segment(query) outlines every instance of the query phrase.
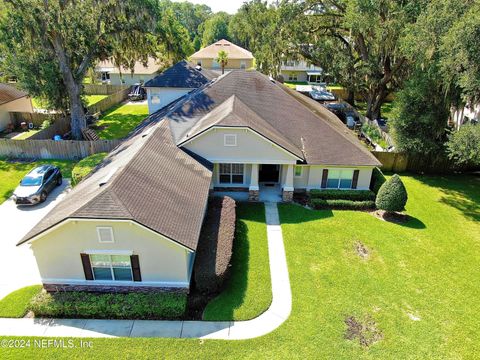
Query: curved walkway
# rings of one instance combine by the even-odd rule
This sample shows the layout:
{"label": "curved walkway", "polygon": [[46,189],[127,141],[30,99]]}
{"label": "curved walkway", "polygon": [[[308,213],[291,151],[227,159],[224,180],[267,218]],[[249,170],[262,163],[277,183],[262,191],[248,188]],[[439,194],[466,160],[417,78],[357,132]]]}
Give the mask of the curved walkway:
{"label": "curved walkway", "polygon": [[272,303],[268,310],[255,319],[244,321],[174,321],[152,320],[107,320],[73,319],[0,319],[0,335],[9,336],[94,337],[147,337],[170,338],[199,338],[233,340],[248,339],[258,337],[270,333],[281,325],[290,316],[292,305],[292,299],[286,258],[281,227],[276,203],[265,203],[269,257],[272,289]]}

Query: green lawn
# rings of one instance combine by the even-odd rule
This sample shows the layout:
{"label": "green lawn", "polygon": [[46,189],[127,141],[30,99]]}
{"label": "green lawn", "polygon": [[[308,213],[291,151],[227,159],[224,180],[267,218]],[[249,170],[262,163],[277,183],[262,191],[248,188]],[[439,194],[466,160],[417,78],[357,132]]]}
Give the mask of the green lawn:
{"label": "green lawn", "polygon": [[97,103],[102,100],[108,97],[108,95],[86,95],[85,97],[87,104],[87,106],[90,106]]}
{"label": "green lawn", "polygon": [[237,209],[237,225],[232,260],[231,276],[224,291],[219,296],[209,303],[205,310],[204,315],[204,320],[247,320],[258,316],[270,306],[271,300],[271,290],[265,218],[265,212],[263,204],[238,204]]}
{"label": "green lawn", "polygon": [[120,139],[126,136],[144,119],[148,116],[148,105],[129,105],[125,104],[113,108],[102,116],[96,124],[100,129],[98,132],[99,136],[103,139]]}
{"label": "green lawn", "polygon": [[58,166],[60,169],[64,178],[70,178],[73,167],[76,162],[67,160],[42,160],[34,162],[10,162],[0,158],[0,204],[10,197],[13,191],[18,185],[19,182],[25,174],[35,167],[41,164],[52,164]]}
{"label": "green lawn", "polygon": [[0,300],[0,317],[19,318],[23,317],[27,312],[30,301],[33,297],[37,295],[41,291],[42,287],[41,285],[35,285],[31,286],[28,286],[13,292]]}
{"label": "green lawn", "polygon": [[[390,119],[392,115],[393,106],[393,102],[387,102],[382,105],[381,110],[381,116],[384,118]],[[366,102],[362,102],[356,101],[355,106],[360,113],[365,116],[366,112],[367,105]]]}
{"label": "green lawn", "polygon": [[[117,356],[139,359],[164,358],[170,359],[205,358],[279,359],[284,358],[351,359],[449,359],[476,358],[480,352],[480,341],[478,303],[480,296],[480,178],[471,176],[431,177],[404,177],[404,181],[409,193],[408,212],[413,218],[407,224],[399,225],[385,222],[363,212],[341,211],[312,211],[293,205],[280,205],[280,211],[293,297],[293,309],[290,318],[276,331],[260,338],[242,341],[230,341],[171,339],[93,339],[93,349],[3,349],[6,358],[73,359],[88,358],[105,359]],[[361,320],[371,318],[380,333],[379,341],[368,347],[361,346],[357,340],[346,340],[345,335],[347,328],[345,321],[351,315]],[[358,242],[363,243],[370,255],[368,259],[361,259],[353,246]]]}
{"label": "green lawn", "polygon": [[40,129],[31,129],[33,130],[28,130],[23,132],[19,134],[12,138],[15,140],[24,140],[30,137],[40,131]]}

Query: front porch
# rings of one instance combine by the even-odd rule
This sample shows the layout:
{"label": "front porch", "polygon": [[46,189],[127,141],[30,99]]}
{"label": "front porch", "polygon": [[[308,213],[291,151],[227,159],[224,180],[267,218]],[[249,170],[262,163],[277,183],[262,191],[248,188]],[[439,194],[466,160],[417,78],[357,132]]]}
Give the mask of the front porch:
{"label": "front porch", "polygon": [[224,195],[229,196],[238,201],[282,202],[288,202],[292,201],[294,188],[293,186],[294,176],[294,164],[215,164],[215,171],[212,184],[215,195],[223,196]]}

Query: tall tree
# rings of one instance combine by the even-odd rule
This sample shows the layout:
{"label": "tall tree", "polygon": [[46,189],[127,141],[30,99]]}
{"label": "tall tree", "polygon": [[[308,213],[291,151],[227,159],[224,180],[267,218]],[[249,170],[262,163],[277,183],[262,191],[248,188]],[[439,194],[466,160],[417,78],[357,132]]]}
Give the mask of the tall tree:
{"label": "tall tree", "polygon": [[225,71],[225,67],[228,63],[228,53],[223,50],[222,50],[218,52],[218,53],[216,61],[221,65],[222,72],[222,76],[223,75]]}
{"label": "tall tree", "polygon": [[[422,1],[412,0],[399,1],[395,0],[308,0],[297,3],[300,8],[295,24],[299,24],[303,29],[294,33],[299,37],[295,42],[301,52],[306,58],[332,72],[339,82],[352,92],[356,91],[362,95],[367,103],[367,116],[371,118],[378,118],[381,114],[381,106],[388,94],[399,88],[407,73],[407,60],[400,50],[402,32],[406,24],[413,23],[421,10]],[[332,61],[338,62],[342,66],[335,66]]]}
{"label": "tall tree", "polygon": [[69,0],[44,1],[38,0],[6,0],[8,16],[0,22],[0,33],[3,41],[9,48],[8,63],[13,66],[23,86],[34,95],[40,93],[49,94],[55,104],[68,110],[71,116],[72,134],[75,139],[82,139],[82,129],[86,126],[85,113],[81,99],[82,89],[82,82],[89,68],[97,61],[113,55],[117,63],[131,68],[137,59],[146,62],[149,54],[154,54],[158,39],[154,34],[156,29],[161,39],[166,32],[158,31],[156,19],[157,9],[154,3],[148,0],[135,1],[131,0],[85,0],[81,1]]}
{"label": "tall tree", "polygon": [[207,46],[213,43],[222,39],[230,40],[231,39],[228,28],[229,27],[230,15],[224,12],[218,12],[207,20],[205,21],[202,39],[202,45]]}

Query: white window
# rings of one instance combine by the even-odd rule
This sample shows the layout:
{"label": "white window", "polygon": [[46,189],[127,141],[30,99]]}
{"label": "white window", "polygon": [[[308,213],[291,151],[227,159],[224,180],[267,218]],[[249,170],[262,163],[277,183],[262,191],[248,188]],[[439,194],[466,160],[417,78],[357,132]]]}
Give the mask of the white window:
{"label": "white window", "polygon": [[288,78],[289,81],[296,81],[298,80],[297,73],[289,73]]}
{"label": "white window", "polygon": [[114,241],[113,229],[110,227],[97,227],[97,234],[99,243],[113,243]]}
{"label": "white window", "polygon": [[295,166],[295,171],[294,173],[295,177],[300,177],[302,176],[302,172],[303,168],[300,166]]}
{"label": "white window", "polygon": [[116,255],[94,254],[90,254],[90,261],[94,278],[94,280],[103,280],[126,281],[132,281],[133,277],[130,256],[126,255]]}
{"label": "white window", "polygon": [[219,182],[223,184],[243,184],[244,180],[244,164],[219,164]]}
{"label": "white window", "polygon": [[151,97],[151,103],[154,104],[160,104],[161,101],[160,98],[159,94],[152,94]]}
{"label": "white window", "polygon": [[237,146],[237,138],[236,134],[225,134],[224,137],[224,146]]}
{"label": "white window", "polygon": [[240,60],[240,69],[246,69],[246,60]]}
{"label": "white window", "polygon": [[354,170],[345,170],[329,169],[328,174],[327,184],[327,188],[338,189],[352,189],[352,185]]}

